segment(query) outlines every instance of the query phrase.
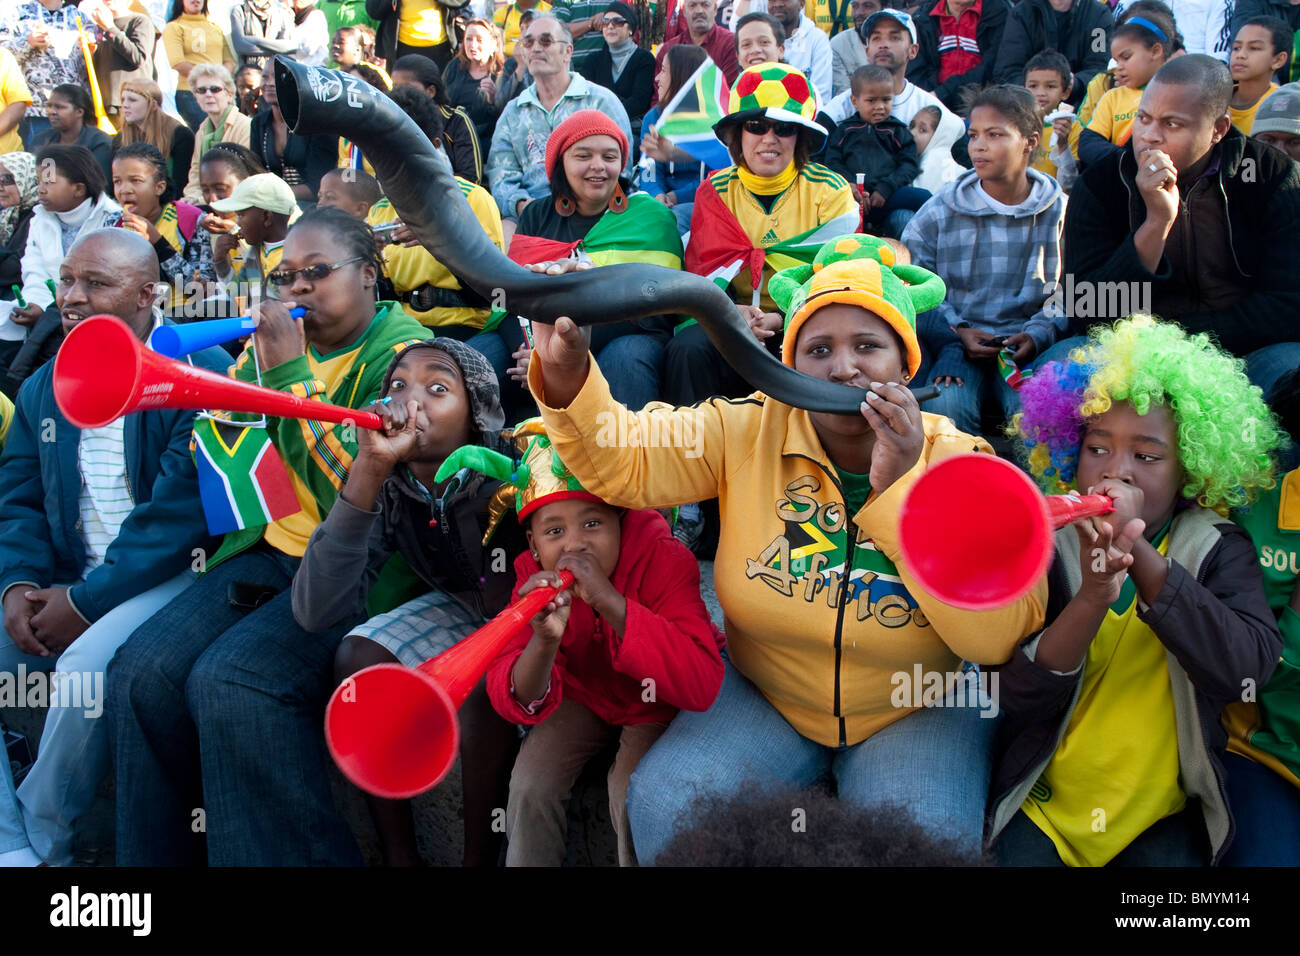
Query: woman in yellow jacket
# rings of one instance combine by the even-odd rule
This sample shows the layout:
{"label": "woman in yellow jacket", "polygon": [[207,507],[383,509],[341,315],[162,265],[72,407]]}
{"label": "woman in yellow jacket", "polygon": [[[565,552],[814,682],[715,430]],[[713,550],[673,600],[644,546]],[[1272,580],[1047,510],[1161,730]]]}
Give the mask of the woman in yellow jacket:
{"label": "woman in yellow jacket", "polygon": [[605,378],[587,351],[588,332],[561,318],[552,328],[536,322],[529,382],[556,450],[583,486],[614,505],[634,508],[671,506],[718,496],[723,521],[714,577],[725,620],[729,657],[723,691],[707,714],[680,714],[633,775],[628,807],[638,859],[650,863],[688,820],[692,800],[733,796],[745,787],[811,787],[833,775],[841,798],[862,806],[901,804],[929,831],[979,852],[997,706],[962,662],[997,666],[1044,620],[1045,581],[1012,605],[983,612],[960,611],[928,595],[900,562],[898,523],[901,503],[928,465],[960,453],[991,451],[985,440],[958,432],[946,418],[922,412],[906,385],[921,361],[914,316],[942,299],[942,282],[924,270],[894,265],[893,249],[869,236],[851,236],[829,242],[816,259],[779,292],[787,317],[782,360],[815,378],[869,390],[858,415],[810,413],[757,393],[738,400],[717,398],[682,409],[655,402],[635,414],[613,401]]}

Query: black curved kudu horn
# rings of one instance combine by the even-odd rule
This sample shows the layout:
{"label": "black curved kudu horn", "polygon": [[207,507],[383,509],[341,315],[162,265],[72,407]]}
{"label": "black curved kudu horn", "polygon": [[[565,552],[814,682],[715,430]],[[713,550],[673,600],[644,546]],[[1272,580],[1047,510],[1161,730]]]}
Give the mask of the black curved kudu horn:
{"label": "black curved kudu horn", "polygon": [[434,148],[415,122],[384,94],[348,73],[298,63],[281,55],[275,57],[275,78],[279,107],[290,129],[297,134],[333,133],[348,138],[362,150],[398,215],[429,252],[461,280],[489,300],[503,293],[512,311],[549,324],[564,315],[583,327],[656,315],[680,313],[695,317],[725,360],[755,388],[781,402],[812,411],[857,414],[866,392],[817,379],[784,365],[757,342],[732,302],[713,282],[690,273],[647,264],[622,264],[557,276],[538,275],[512,262],[490,241],[465,199],[442,152]]}

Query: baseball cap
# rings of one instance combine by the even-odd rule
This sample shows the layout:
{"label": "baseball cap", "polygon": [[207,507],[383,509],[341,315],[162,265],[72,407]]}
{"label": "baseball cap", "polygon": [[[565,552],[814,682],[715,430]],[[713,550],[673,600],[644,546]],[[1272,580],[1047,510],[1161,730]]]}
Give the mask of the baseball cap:
{"label": "baseball cap", "polygon": [[1262,103],[1258,109],[1251,131],[1252,136],[1262,132],[1277,132],[1293,135],[1300,135],[1300,83],[1290,83],[1279,88]]}
{"label": "baseball cap", "polygon": [[212,202],[210,207],[219,212],[239,212],[252,207],[283,215],[291,215],[297,207],[297,201],[291,188],[283,179],[271,172],[251,176],[238,183],[228,198]]}
{"label": "baseball cap", "polygon": [[906,28],[911,38],[912,43],[918,43],[918,36],[916,27],[912,18],[909,14],[903,11],[891,8],[885,8],[870,15],[863,23],[860,29],[860,35],[864,42],[869,38],[875,24],[880,20],[886,18],[893,19]]}

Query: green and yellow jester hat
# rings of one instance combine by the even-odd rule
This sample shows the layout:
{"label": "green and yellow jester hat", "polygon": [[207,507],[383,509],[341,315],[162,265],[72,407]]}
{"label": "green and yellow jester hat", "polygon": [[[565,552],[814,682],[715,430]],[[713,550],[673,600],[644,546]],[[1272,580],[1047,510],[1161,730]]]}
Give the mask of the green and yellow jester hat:
{"label": "green and yellow jester hat", "polygon": [[916,329],[916,315],[933,308],[943,301],[947,289],[940,277],[922,267],[897,263],[895,248],[882,239],[864,234],[854,234],[831,240],[821,247],[811,264],[787,268],[776,273],[769,282],[769,293],[786,317],[781,359],[788,365],[794,366],[794,349],[800,328],[816,310],[834,303],[857,305],[879,316],[898,334],[905,346],[909,378],[915,375],[922,360]]}
{"label": "green and yellow jester hat", "polygon": [[441,483],[463,468],[470,468],[503,482],[489,503],[489,523],[482,542],[486,545],[507,511],[514,506],[521,521],[543,505],[557,500],[578,499],[601,503],[602,499],[585,490],[563,463],[553,448],[539,417],[522,422],[503,434],[515,447],[519,456],[516,460],[480,445],[465,445],[450,454],[434,476]]}

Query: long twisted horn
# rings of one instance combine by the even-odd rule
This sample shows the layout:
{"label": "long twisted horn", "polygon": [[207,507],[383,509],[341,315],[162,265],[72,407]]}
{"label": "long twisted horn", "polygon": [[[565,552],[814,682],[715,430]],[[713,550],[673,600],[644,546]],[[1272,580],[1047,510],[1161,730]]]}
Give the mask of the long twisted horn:
{"label": "long twisted horn", "polygon": [[291,130],[299,134],[334,133],[352,140],[364,153],[399,216],[429,252],[462,281],[489,300],[503,294],[512,311],[549,324],[564,315],[583,327],[663,314],[686,314],[695,317],[721,355],[751,385],[780,402],[812,411],[857,414],[866,392],[814,378],[784,365],[757,342],[731,301],[713,282],[696,275],[652,265],[622,264],[557,276],[539,275],[514,264],[488,239],[456,183],[446,157],[432,145],[414,121],[381,92],[347,73],[304,65],[283,56],[274,57],[279,108]]}

